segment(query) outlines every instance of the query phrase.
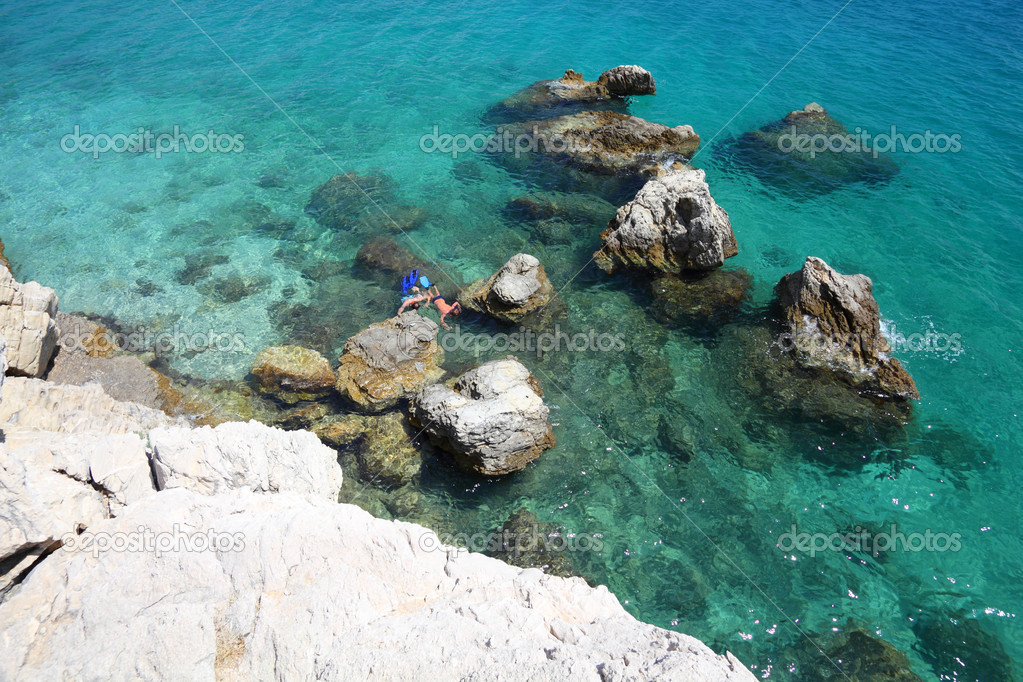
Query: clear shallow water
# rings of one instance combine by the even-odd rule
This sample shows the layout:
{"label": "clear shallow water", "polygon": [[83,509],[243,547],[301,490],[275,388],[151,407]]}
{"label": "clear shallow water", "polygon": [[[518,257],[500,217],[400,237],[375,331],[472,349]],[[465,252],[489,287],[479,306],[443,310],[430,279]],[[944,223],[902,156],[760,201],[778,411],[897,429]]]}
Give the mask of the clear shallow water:
{"label": "clear shallow water", "polygon": [[[907,652],[921,676],[938,674],[921,653],[920,622],[936,614],[957,615],[956,632],[991,632],[1010,657],[1020,661],[1020,466],[1022,199],[1018,133],[1023,8],[1011,2],[901,5],[855,0],[751,103],[750,98],[843,6],[838,3],[681,3],[644,7],[454,3],[418,8],[307,3],[180,5],[293,120],[282,114],[175,6],[0,4],[0,233],[17,276],[56,287],[64,310],[111,315],[127,326],[244,335],[246,353],[184,353],[171,358],[174,369],[201,378],[240,378],[260,347],[293,338],[288,313],[326,328],[315,336],[324,350],[338,351],[346,336],[391,312],[394,293],[341,267],[325,280],[314,267],[351,260],[365,237],[327,231],[303,212],[311,191],[339,170],[387,172],[397,183],[401,201],[427,209],[426,222],[411,234],[416,243],[467,280],[488,274],[520,249],[538,255],[559,288],[573,277],[596,247],[599,224],[561,246],[543,246],[501,209],[530,187],[487,159],[424,154],[418,140],[432,129],[469,134],[487,130],[483,117],[491,104],[531,82],[574,68],[590,78],[619,63],[641,63],[657,78],[658,95],[632,101],[631,114],[671,125],[692,124],[706,143],[698,158],[718,203],[729,211],[741,251],[731,262],[753,272],[756,287],[747,315],[712,337],[661,328],[645,311],[643,290],[587,267],[563,292],[572,327],[627,335],[628,352],[523,358],[542,380],[557,420],[558,447],[522,474],[496,484],[460,478],[435,462],[423,480],[422,495],[446,529],[487,530],[521,505],[578,533],[601,534],[606,549],[578,557],[579,569],[606,583],[639,618],[701,637],[776,678],[811,674],[795,649],[803,639],[775,605],[815,638],[852,618]],[[903,437],[863,428],[835,431],[768,407],[741,379],[742,363],[727,340],[763,312],[775,282],[809,255],[821,256],[840,271],[871,275],[883,317],[903,334],[932,330],[963,335],[962,353],[901,353],[924,398]],[[726,140],[778,118],[814,100],[851,128],[961,134],[964,150],[957,154],[898,154],[900,173],[886,185],[855,185],[830,193],[782,191],[729,164]],[[883,561],[834,553],[793,559],[775,545],[793,522],[802,530],[832,532],[867,526],[963,534],[960,552],[896,552]],[[131,133],[138,127],[245,135],[243,154],[90,155],[61,152],[60,140],[77,125],[91,133]],[[209,277],[190,283],[186,270],[202,253],[221,257]],[[288,238],[258,226],[292,221]],[[473,359],[452,354],[452,370]]]}

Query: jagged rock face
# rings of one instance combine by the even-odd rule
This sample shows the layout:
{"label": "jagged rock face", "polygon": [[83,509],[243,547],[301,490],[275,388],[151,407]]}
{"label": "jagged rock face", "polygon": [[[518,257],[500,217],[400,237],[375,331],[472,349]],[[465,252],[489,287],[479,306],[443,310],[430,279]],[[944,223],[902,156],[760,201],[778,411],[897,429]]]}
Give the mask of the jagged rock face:
{"label": "jagged rock face", "polygon": [[0,404],[0,423],[5,422],[18,427],[64,433],[98,432],[107,433],[143,433],[159,426],[175,424],[186,424],[185,420],[172,418],[160,410],[129,402],[119,402],[108,396],[99,384],[88,384],[83,386],[57,385],[37,379],[9,376],[3,384],[4,399]]}
{"label": "jagged rock face", "polygon": [[61,537],[88,527],[155,491],[144,444],[139,435],[152,427],[176,423],[160,411],[110,399],[98,386],[55,386],[38,379],[8,377],[2,382],[3,398],[0,402],[0,427],[5,441],[0,447],[0,600],[36,561],[59,545]]}
{"label": "jagged rock face", "polygon": [[137,534],[140,526],[162,538],[189,534],[189,542],[214,532],[218,551],[197,549],[181,541],[165,551],[99,552],[60,550],[43,560],[0,608],[0,635],[5,654],[0,660],[0,677],[12,680],[70,677],[84,680],[177,677],[188,679],[430,679],[439,676],[455,679],[704,680],[751,682],[755,677],[732,655],[718,656],[696,639],[635,621],[605,587],[590,588],[579,578],[566,579],[513,567],[491,558],[441,545],[434,532],[413,524],[380,520],[353,506],[313,502],[287,494],[261,495],[239,490],[208,498],[183,489],[155,493],[128,508],[122,516],[99,523],[91,531],[108,534]]}
{"label": "jagged rock face", "polygon": [[399,399],[410,396],[427,384],[436,381],[444,374],[439,366],[443,361],[443,351],[437,343],[438,325],[430,319],[419,316],[416,312],[410,311],[371,326],[348,339],[339,360],[336,389],[360,408],[367,411],[378,411],[388,409],[396,405]]}
{"label": "jagged rock face", "polygon": [[712,198],[702,169],[684,169],[647,182],[632,201],[620,208],[601,235],[603,246],[594,256],[597,265],[610,272],[621,267],[659,270],[663,272],[704,271],[720,267],[726,259],[737,254],[737,246],[728,215]]}
{"label": "jagged rock face", "polygon": [[431,385],[420,391],[411,401],[411,413],[413,424],[424,431],[436,444],[454,454],[456,463],[479,474],[495,476],[520,470],[556,443],[549,419],[549,409],[543,402],[539,383],[529,370],[514,358],[510,358],[488,362],[462,375],[451,388],[440,385]]}
{"label": "jagged rock face", "polygon": [[507,112],[533,116],[542,115],[547,111],[573,105],[596,104],[635,95],[652,95],[656,93],[655,81],[649,71],[634,65],[623,65],[606,71],[595,81],[586,81],[580,73],[569,68],[560,79],[538,81],[500,102],[497,108]]}
{"label": "jagged rock face", "polygon": [[318,352],[298,346],[287,345],[266,348],[261,351],[254,360],[251,372],[256,378],[258,388],[262,393],[274,395],[289,403],[320,398],[333,391],[336,378],[328,360]]}
{"label": "jagged rock face", "polygon": [[0,333],[7,341],[6,353],[9,373],[31,377],[39,377],[44,374],[58,341],[58,328],[55,320],[58,300],[54,291],[35,282],[18,283],[8,268],[0,266]]}
{"label": "jagged rock face", "polygon": [[159,490],[182,487],[207,495],[235,489],[245,489],[257,492],[290,492],[314,498],[336,501],[342,482],[342,472],[335,452],[323,444],[314,434],[304,431],[287,432],[251,421],[246,424],[231,422],[212,428],[208,426],[196,429],[177,427],[153,429],[149,434],[152,468]]}
{"label": "jagged rock face", "polygon": [[889,346],[881,332],[878,305],[872,294],[872,282],[866,275],[841,275],[819,258],[808,257],[801,270],[784,276],[775,288],[787,336],[785,340],[801,366],[831,371],[863,393],[882,399],[919,400],[919,394],[912,379],[897,360],[888,356]]}
{"label": "jagged rock face", "polygon": [[5,444],[0,445],[0,600],[37,560],[60,545],[61,538],[91,527],[101,520],[117,514],[127,505],[155,492],[144,443],[137,435],[91,433],[59,434],[4,425]]}
{"label": "jagged rock face", "polygon": [[518,322],[534,311],[547,305],[556,293],[547,277],[543,265],[532,255],[521,253],[514,256],[492,276],[485,280],[478,280],[460,295],[460,299],[466,306],[507,322]]}
{"label": "jagged rock face", "polygon": [[517,147],[496,154],[503,162],[516,163],[516,155],[528,161],[541,158],[568,165],[594,174],[655,177],[696,152],[701,140],[691,126],[685,125],[673,128],[612,111],[586,111],[581,113],[506,125],[502,131]]}

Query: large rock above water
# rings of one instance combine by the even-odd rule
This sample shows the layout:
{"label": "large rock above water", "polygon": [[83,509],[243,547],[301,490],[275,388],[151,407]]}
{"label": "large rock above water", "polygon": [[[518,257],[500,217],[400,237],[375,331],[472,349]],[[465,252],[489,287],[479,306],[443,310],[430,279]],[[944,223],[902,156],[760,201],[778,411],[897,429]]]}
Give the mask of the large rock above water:
{"label": "large rock above water", "polygon": [[394,407],[399,399],[410,396],[427,384],[436,381],[444,374],[439,366],[443,361],[443,351],[437,343],[439,328],[437,324],[413,311],[409,311],[371,326],[347,340],[339,360],[336,389],[362,410],[378,411]]}
{"label": "large rock above water", "polygon": [[440,677],[470,680],[640,680],[661,679],[751,682],[755,677],[730,654],[719,656],[693,638],[636,621],[604,587],[591,588],[578,578],[567,579],[512,567],[497,560],[441,545],[434,533],[418,525],[380,520],[353,506],[313,502],[289,494],[261,495],[239,490],[208,498],[183,489],[154,494],[129,507],[123,515],[90,528],[96,533],[133,535],[142,527],[155,536],[172,537],[186,529],[192,542],[215,533],[217,552],[180,543],[164,552],[58,551],[38,565],[0,607],[0,635],[5,655],[0,658],[0,677],[11,680],[48,679],[235,679],[414,680]]}
{"label": "large rock above water", "polygon": [[506,125],[500,133],[514,146],[498,153],[500,160],[514,164],[519,157],[527,163],[537,158],[546,159],[594,174],[655,177],[662,174],[696,152],[701,140],[690,125],[672,127],[615,112],[605,111],[587,111],[553,118]]}
{"label": "large rock above water", "polygon": [[483,475],[500,475],[520,470],[556,443],[549,419],[549,409],[542,400],[542,391],[536,378],[516,359],[510,358],[488,362],[462,375],[451,388],[441,385],[428,386],[417,394],[411,402],[411,413],[414,424],[425,431],[436,444],[454,454],[457,462],[464,467]]}
{"label": "large rock above water", "polygon": [[251,372],[256,377],[258,390],[263,393],[274,395],[289,403],[305,400],[314,400],[323,397],[333,391],[336,378],[328,360],[318,352],[298,346],[288,345],[265,348],[255,358]]}
{"label": "large rock above water", "polygon": [[636,65],[623,65],[606,71],[595,81],[586,81],[580,73],[569,68],[560,79],[538,81],[500,102],[494,113],[535,117],[542,116],[547,112],[574,105],[590,105],[631,96],[657,94],[653,77],[650,72]]}
{"label": "large rock above water", "polygon": [[775,288],[786,334],[782,346],[795,352],[797,362],[803,366],[832,372],[858,389],[860,393],[880,399],[919,400],[919,394],[912,379],[897,359],[888,356],[889,346],[881,331],[878,305],[872,294],[872,281],[866,275],[841,275],[820,258],[808,257],[801,270],[784,276]]}
{"label": "large rock above water", "polygon": [[543,265],[532,255],[520,253],[509,259],[496,273],[486,280],[479,280],[468,287],[460,296],[460,300],[469,308],[478,310],[498,319],[509,322],[518,322],[534,311],[548,305],[556,293],[547,277]]}
{"label": "large rock above water", "polygon": [[602,234],[603,246],[594,256],[596,263],[609,272],[622,267],[659,270],[664,272],[705,271],[721,266],[726,259],[737,254],[737,246],[728,215],[714,200],[710,193],[703,170],[686,168],[648,181],[630,202],[619,209]]}
{"label": "large rock above water", "polygon": [[35,282],[20,283],[16,281],[8,268],[0,265],[0,336],[6,338],[8,373],[31,377],[39,377],[44,374],[58,341],[58,328],[55,320],[58,300],[54,291]]}

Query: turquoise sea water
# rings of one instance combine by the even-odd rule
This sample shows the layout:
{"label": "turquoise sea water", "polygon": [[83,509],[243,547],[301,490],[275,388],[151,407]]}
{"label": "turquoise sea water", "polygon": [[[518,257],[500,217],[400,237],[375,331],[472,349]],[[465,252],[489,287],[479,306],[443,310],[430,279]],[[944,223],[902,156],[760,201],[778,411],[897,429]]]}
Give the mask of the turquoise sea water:
{"label": "turquoise sea water", "polygon": [[[126,326],[193,334],[243,334],[245,352],[177,352],[168,359],[173,369],[198,378],[242,378],[259,348],[306,334],[334,356],[349,334],[392,313],[395,293],[346,269],[322,283],[323,264],[351,260],[366,236],[326,230],[303,211],[312,190],[339,171],[384,172],[395,180],[403,202],[426,209],[426,222],[398,242],[417,253],[420,247],[465,280],[488,275],[518,250],[537,254],[563,295],[572,329],[624,335],[626,352],[521,356],[544,384],[559,444],[523,473],[499,482],[476,482],[432,462],[419,490],[446,530],[486,531],[522,505],[578,534],[599,535],[605,548],[573,557],[581,571],[610,587],[637,617],[732,651],[764,677],[813,680],[823,659],[807,644],[852,621],[907,652],[915,672],[928,679],[997,679],[1009,674],[998,660],[1023,660],[1018,614],[1023,606],[1020,400],[1023,269],[1023,158],[1018,131],[1023,80],[1023,6],[1013,2],[720,2],[648,4],[503,2],[334,4],[310,2],[0,4],[0,233],[19,280],[37,280],[58,290],[61,309],[110,316]],[[741,318],[713,334],[664,328],[647,313],[643,288],[586,266],[602,225],[575,232],[566,244],[545,246],[501,209],[531,187],[487,158],[423,153],[419,138],[430,132],[485,133],[487,108],[522,87],[573,68],[591,79],[610,66],[634,63],[654,73],[659,94],[630,102],[631,114],[670,125],[691,124],[705,141],[694,165],[705,169],[715,200],[730,213],[741,254],[730,261],[754,274],[754,298]],[[869,274],[886,326],[906,335],[931,331],[962,336],[960,352],[900,352],[922,395],[911,424],[896,436],[872,425],[837,430],[773,408],[742,381],[743,363],[731,342],[765,311],[774,284],[812,254],[842,271]],[[730,163],[728,140],[817,100],[851,129],[961,135],[960,153],[895,154],[900,172],[886,184],[848,186],[828,193],[774,186]],[[959,552],[792,554],[777,546],[792,524],[805,532],[847,532],[856,526],[961,535]],[[77,127],[88,133],[172,132],[245,135],[241,153],[90,154],[62,152],[61,139]],[[208,277],[187,277],[198,256],[213,264]],[[464,332],[495,331],[496,326],[466,319]],[[454,352],[448,364],[455,371],[474,359]]]}

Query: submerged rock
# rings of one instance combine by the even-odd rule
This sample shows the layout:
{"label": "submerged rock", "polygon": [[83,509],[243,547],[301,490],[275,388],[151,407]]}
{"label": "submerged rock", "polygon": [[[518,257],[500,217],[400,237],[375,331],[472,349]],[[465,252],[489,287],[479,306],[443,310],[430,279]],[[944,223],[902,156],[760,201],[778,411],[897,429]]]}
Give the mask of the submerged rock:
{"label": "submerged rock", "polygon": [[684,169],[647,182],[632,201],[620,208],[601,235],[603,246],[594,256],[595,263],[609,272],[622,267],[649,269],[671,272],[711,270],[722,265],[726,259],[737,254],[737,246],[728,215],[711,197],[704,170]]}
{"label": "submerged rock", "polygon": [[265,276],[249,276],[233,275],[206,280],[197,287],[203,295],[216,304],[231,304],[263,291],[269,287],[271,279]]}
{"label": "submerged rock", "polygon": [[229,259],[226,255],[206,252],[186,257],[186,266],[175,274],[175,278],[178,283],[184,285],[194,285],[201,280],[208,279],[212,274],[213,267],[228,263]]}
{"label": "submerged rock", "polygon": [[596,195],[576,193],[552,192],[537,192],[513,199],[504,208],[505,215],[512,219],[530,221],[540,221],[554,219],[560,219],[572,224],[581,226],[596,225],[605,226],[608,220],[613,217],[617,209],[614,205]]}
{"label": "submerged rock", "polygon": [[426,213],[422,208],[402,202],[399,198],[397,184],[390,176],[382,173],[370,173],[362,175],[348,172],[335,175],[313,191],[304,210],[323,226],[334,230],[345,231],[362,230],[372,232],[387,232],[398,233],[413,230],[425,221]]}
{"label": "submerged rock", "polygon": [[922,682],[922,678],[912,672],[910,662],[905,653],[880,637],[860,627],[855,627],[833,634],[826,635],[817,639],[818,645],[822,646],[825,656],[809,641],[802,641],[797,656],[806,661],[799,664],[797,672],[799,678],[804,679],[865,682]]}
{"label": "submerged rock", "polygon": [[738,311],[752,290],[752,276],[745,268],[717,269],[704,274],[662,274],[650,282],[650,289],[655,317],[665,323],[698,323],[726,319]]}
{"label": "submerged rock", "polygon": [[480,311],[498,319],[508,322],[518,322],[531,313],[548,305],[556,293],[546,275],[543,265],[532,255],[520,253],[508,260],[496,273],[486,280],[478,280],[461,293],[460,299],[467,308]]}
{"label": "submerged rock", "polygon": [[517,359],[510,358],[488,362],[462,375],[451,388],[437,384],[428,386],[415,395],[410,405],[413,424],[424,431],[438,446],[454,454],[456,462],[465,468],[484,475],[495,476],[520,470],[555,444],[555,437],[549,419],[549,408],[544,404],[539,382]]}
{"label": "submerged rock", "polygon": [[262,393],[274,395],[287,402],[292,403],[302,400],[315,400],[333,392],[336,378],[328,360],[316,351],[293,345],[266,347],[254,359],[251,372],[256,378],[258,388]]}
{"label": "submerged rock", "polygon": [[[877,183],[886,182],[898,173],[898,166],[889,154],[872,149],[869,145],[858,145],[856,136],[851,135],[844,125],[834,119],[818,103],[811,103],[802,109],[789,113],[783,120],[770,123],[757,130],[749,132],[726,144],[725,149],[728,158],[766,183],[796,192],[828,192],[855,182]],[[835,152],[832,143],[840,150]]]}
{"label": "submerged rock", "polygon": [[399,487],[412,482],[418,477],[422,467],[422,456],[420,450],[412,443],[416,433],[404,414],[394,412],[378,416],[372,415],[363,417],[362,443],[356,454],[360,476],[365,482],[390,487]]}
{"label": "submerged rock", "polygon": [[502,115],[506,117],[517,116],[541,117],[550,112],[573,105],[590,105],[602,102],[618,100],[628,96],[649,95],[657,94],[653,76],[648,71],[636,65],[623,65],[606,71],[595,81],[586,81],[580,73],[569,68],[560,79],[538,81],[500,102],[490,117]]}
{"label": "submerged rock", "polygon": [[853,386],[862,394],[883,400],[919,400],[920,396],[912,379],[897,359],[887,356],[890,348],[881,331],[878,305],[872,294],[872,281],[865,275],[841,275],[819,258],[808,257],[801,270],[784,276],[775,288],[785,331],[782,340],[783,350],[794,351],[795,360],[802,366],[831,372]]}
{"label": "submerged rock", "polygon": [[56,321],[58,299],[54,290],[34,282],[18,283],[7,267],[0,266],[0,336],[6,339],[7,373],[32,377],[43,376],[58,342],[58,329]]}
{"label": "submerged rock", "polygon": [[349,339],[339,360],[336,389],[362,410],[379,411],[394,407],[399,399],[411,396],[429,383],[436,381],[444,374],[439,366],[443,361],[443,351],[437,343],[438,325],[430,319],[421,317],[414,310],[372,325]]}
{"label": "submerged rock", "polygon": [[999,638],[985,628],[978,619],[970,617],[965,613],[954,613],[944,612],[936,614],[923,614],[914,622],[913,629],[920,641],[920,652],[931,665],[935,673],[943,680],[1018,680],[1014,664]]}
{"label": "submerged rock", "polygon": [[502,560],[511,565],[523,568],[536,568],[547,574],[570,577],[577,574],[571,563],[567,549],[569,545],[564,530],[550,523],[541,523],[535,514],[522,507],[510,516],[508,520],[497,530],[487,551],[488,555]]}
{"label": "submerged rock", "polygon": [[[502,161],[513,165],[543,159],[570,166],[592,174],[657,177],[696,152],[701,139],[688,124],[672,128],[635,117],[608,111],[587,111],[548,119],[509,124],[503,127],[487,147],[502,147],[494,153]],[[506,139],[512,148],[504,148]]]}

